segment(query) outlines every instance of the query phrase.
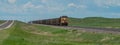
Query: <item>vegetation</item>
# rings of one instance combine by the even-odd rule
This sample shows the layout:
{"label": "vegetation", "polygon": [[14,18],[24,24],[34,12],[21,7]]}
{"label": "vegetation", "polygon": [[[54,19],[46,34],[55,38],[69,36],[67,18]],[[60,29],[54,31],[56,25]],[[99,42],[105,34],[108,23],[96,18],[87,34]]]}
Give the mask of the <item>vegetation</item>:
{"label": "vegetation", "polygon": [[47,26],[37,25],[26,24],[21,22],[15,22],[15,23],[11,28],[4,30],[0,30],[0,45],[119,45],[120,43],[120,35],[114,34],[98,33],[90,32],[86,32],[78,30],[71,30],[63,29],[55,28]]}
{"label": "vegetation", "polygon": [[120,28],[120,18],[115,18],[117,19],[113,18],[109,18],[97,17],[89,17],[85,18],[81,18],[83,19],[79,18],[69,18],[69,23],[70,21],[69,25],[71,26],[75,26],[86,27],[95,27],[108,28]]}
{"label": "vegetation", "polygon": [[0,20],[0,24],[4,23],[5,21]]}

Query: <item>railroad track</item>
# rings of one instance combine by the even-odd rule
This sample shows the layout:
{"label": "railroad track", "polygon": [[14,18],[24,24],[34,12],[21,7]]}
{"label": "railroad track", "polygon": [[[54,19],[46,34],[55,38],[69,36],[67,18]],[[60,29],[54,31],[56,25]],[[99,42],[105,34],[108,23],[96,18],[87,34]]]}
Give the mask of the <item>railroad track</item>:
{"label": "railroad track", "polygon": [[110,31],[120,32],[120,27],[119,29],[109,28],[97,28],[89,27],[85,27],[73,26],[66,26],[68,27],[79,28],[89,29],[98,30]]}
{"label": "railroad track", "polygon": [[47,25],[43,25],[45,26],[49,26],[57,28],[69,29],[72,30],[70,29],[74,30],[78,30],[90,32],[94,32],[107,33],[116,33],[114,34],[118,33],[117,34],[119,33],[120,35],[120,27],[119,29],[107,28],[97,28],[89,27],[85,27],[73,26],[59,26]]}
{"label": "railroad track", "polygon": [[13,20],[9,20],[4,23],[0,25],[0,30],[10,28],[8,27],[12,27],[10,26],[15,22]]}
{"label": "railroad track", "polygon": [[69,29],[81,30],[91,32],[99,32],[112,33],[117,33],[118,34],[119,33],[120,35],[120,29],[107,28],[97,28],[89,27],[85,27],[73,26],[64,26],[62,27],[61,25],[60,27],[64,28]]}

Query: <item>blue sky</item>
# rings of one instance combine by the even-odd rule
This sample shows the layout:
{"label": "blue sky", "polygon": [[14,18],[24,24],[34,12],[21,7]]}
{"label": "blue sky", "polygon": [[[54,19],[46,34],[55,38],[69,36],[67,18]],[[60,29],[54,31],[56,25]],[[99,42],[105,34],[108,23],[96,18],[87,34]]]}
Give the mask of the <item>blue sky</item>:
{"label": "blue sky", "polygon": [[24,21],[36,20],[43,19],[54,18],[64,15],[66,15],[70,17],[82,18],[87,17],[100,17],[115,18],[120,18],[120,0],[0,0],[0,19],[3,20],[8,20],[8,19]]}

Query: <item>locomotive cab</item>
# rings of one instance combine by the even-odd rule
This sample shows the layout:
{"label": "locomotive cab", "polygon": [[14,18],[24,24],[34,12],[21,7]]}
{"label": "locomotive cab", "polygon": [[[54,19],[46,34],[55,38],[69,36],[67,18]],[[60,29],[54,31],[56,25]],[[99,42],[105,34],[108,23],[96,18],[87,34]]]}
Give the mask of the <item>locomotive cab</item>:
{"label": "locomotive cab", "polygon": [[60,19],[60,25],[63,26],[68,26],[68,17],[66,16],[61,16]]}

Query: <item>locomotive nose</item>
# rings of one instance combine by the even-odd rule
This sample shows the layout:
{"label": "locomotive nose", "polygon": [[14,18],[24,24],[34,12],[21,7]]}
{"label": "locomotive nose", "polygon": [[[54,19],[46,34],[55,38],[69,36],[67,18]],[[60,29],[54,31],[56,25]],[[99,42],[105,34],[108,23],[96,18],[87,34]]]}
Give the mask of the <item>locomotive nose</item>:
{"label": "locomotive nose", "polygon": [[61,18],[61,23],[66,23],[67,21],[67,19],[65,18]]}

